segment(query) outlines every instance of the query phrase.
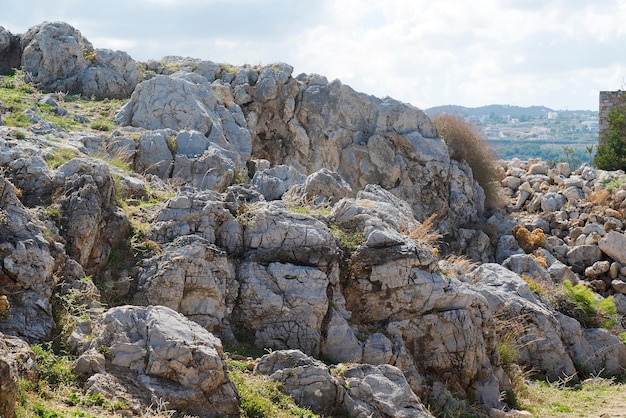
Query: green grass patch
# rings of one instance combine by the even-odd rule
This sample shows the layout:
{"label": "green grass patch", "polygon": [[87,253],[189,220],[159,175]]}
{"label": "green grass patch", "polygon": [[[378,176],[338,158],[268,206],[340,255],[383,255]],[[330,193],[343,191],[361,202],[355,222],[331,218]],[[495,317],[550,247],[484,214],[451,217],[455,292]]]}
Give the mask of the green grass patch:
{"label": "green grass patch", "polygon": [[44,157],[46,162],[50,168],[55,169],[59,167],[65,163],[78,156],[78,151],[74,149],[68,148],[58,148],[53,151]]}
{"label": "green grass patch", "polygon": [[242,371],[240,367],[234,367],[229,372],[229,376],[237,388],[241,400],[240,413],[242,418],[283,418],[292,417],[311,418],[318,417],[318,415],[305,408],[298,406],[291,397],[281,392],[282,385],[278,382],[273,381],[261,376]]}
{"label": "green grass patch", "polygon": [[331,224],[330,229],[333,235],[339,239],[341,247],[345,248],[349,250],[356,250],[359,246],[365,242],[365,239],[362,232],[358,231],[350,231],[342,228],[335,224]]}
{"label": "green grass patch", "polygon": [[567,298],[575,305],[574,316],[583,326],[590,328],[602,327],[610,330],[617,322],[615,317],[617,310],[612,296],[605,298],[598,297],[592,290],[580,283],[574,286],[570,281],[564,281],[563,286],[564,292]]}

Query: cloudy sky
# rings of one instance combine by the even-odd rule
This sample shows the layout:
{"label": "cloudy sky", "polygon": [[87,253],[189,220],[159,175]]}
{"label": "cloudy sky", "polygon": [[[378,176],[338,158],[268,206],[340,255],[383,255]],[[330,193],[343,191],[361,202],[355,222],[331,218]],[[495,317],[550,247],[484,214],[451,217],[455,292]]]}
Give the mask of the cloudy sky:
{"label": "cloudy sky", "polygon": [[15,34],[44,21],[64,20],[78,29],[97,48],[122,49],[138,60],[158,59],[167,55],[180,55],[233,64],[267,64],[280,61],[294,65],[294,73],[316,73],[339,79],[357,90],[378,96],[389,96],[422,108],[450,104],[472,107],[493,104],[542,105],[555,109],[598,109],[598,91],[626,89],[626,0],[347,0],[109,0],[102,2],[71,0],[2,1],[0,24]]}

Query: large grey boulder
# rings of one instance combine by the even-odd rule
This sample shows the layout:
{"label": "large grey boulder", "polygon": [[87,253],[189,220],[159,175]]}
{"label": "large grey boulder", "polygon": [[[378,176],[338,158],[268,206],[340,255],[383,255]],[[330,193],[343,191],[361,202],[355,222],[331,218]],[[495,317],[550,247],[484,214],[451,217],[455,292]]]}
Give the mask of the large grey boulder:
{"label": "large grey boulder", "polygon": [[0,74],[7,73],[15,69],[20,67],[21,59],[21,48],[19,36],[13,34],[2,26],[0,26]]}
{"label": "large grey boulder", "polygon": [[339,174],[324,168],[308,176],[303,184],[295,184],[283,195],[282,199],[292,204],[311,205],[322,205],[326,204],[331,205],[336,203],[343,198],[348,198],[353,197],[354,193],[350,186]]}
{"label": "large grey boulder", "polygon": [[146,128],[151,130],[168,128],[176,131],[183,130],[195,130],[207,137],[210,142],[234,152],[241,157],[237,164],[243,164],[251,155],[251,140],[241,108],[234,103],[227,105],[218,103],[221,92],[214,89],[205,77],[192,73],[179,72],[170,76],[160,75],[139,84],[131,96],[131,100],[122,107],[115,117],[117,124]]}
{"label": "large grey boulder", "polygon": [[238,268],[238,279],[241,284],[238,297],[238,303],[233,313],[234,319],[240,330],[245,330],[251,334],[255,345],[277,349],[298,348],[310,355],[319,356],[322,336],[322,324],[327,311],[329,302],[326,293],[329,283],[326,273],[314,267],[300,266],[288,263],[273,262],[267,265],[251,262],[243,262]]}
{"label": "large grey boulder", "polygon": [[95,65],[89,66],[81,75],[81,94],[90,97],[95,96],[115,98],[128,98],[131,94],[135,87],[142,80],[142,75],[137,64],[126,52],[120,51],[114,51],[107,49],[95,49]]}
{"label": "large grey boulder", "polygon": [[300,404],[308,407],[318,413],[332,413],[334,408],[342,402],[345,390],[336,378],[332,376],[329,367],[298,350],[279,350],[263,356],[255,366],[254,373],[267,376],[271,379],[282,383],[282,389]]}
{"label": "large grey boulder", "polygon": [[361,417],[372,416],[389,418],[412,417],[429,418],[433,417],[421,403],[419,398],[411,389],[401,370],[394,366],[388,365],[375,366],[362,364],[355,364],[347,367],[342,376],[347,387],[343,403],[348,415],[355,417]]}
{"label": "large grey boulder", "polygon": [[10,335],[18,336],[32,343],[44,341],[53,330],[54,322],[50,298],[56,285],[53,275],[55,261],[45,234],[45,226],[26,209],[16,196],[14,186],[5,177],[0,177],[0,260],[2,260],[2,292],[6,297],[10,307],[5,315],[0,315],[0,332]]}
{"label": "large grey boulder", "polygon": [[409,202],[418,220],[425,220],[432,212],[440,212],[440,223],[448,228],[476,217],[482,206],[484,195],[471,178],[471,170],[461,164],[451,162],[445,143],[437,137],[436,129],[430,120],[421,110],[388,98],[380,99],[357,92],[338,81],[329,82],[317,75],[299,76],[294,80],[279,66],[267,66],[260,71],[267,82],[259,83],[250,93],[256,100],[246,107],[248,123],[257,155],[269,160],[275,165],[287,163],[306,175],[325,168],[342,176],[353,190],[359,190],[367,184],[378,184]]}
{"label": "large grey boulder", "polygon": [[218,146],[211,145],[200,156],[189,157],[185,155],[175,154],[172,175],[172,180],[178,184],[182,184],[202,189],[207,189],[222,192],[233,183],[238,167],[238,156]]}
{"label": "large grey boulder", "polygon": [[615,231],[611,231],[601,239],[598,243],[600,250],[607,255],[617,261],[623,265],[626,265],[626,234]]}
{"label": "large grey boulder", "polygon": [[298,171],[293,167],[285,165],[278,165],[278,166],[265,170],[255,172],[252,183],[268,201],[280,199],[285,192],[291,187],[297,184],[301,184],[305,182],[306,176]]}
{"label": "large grey boulder", "polygon": [[229,380],[221,342],[204,328],[167,307],[159,306],[138,307],[130,306],[121,306],[109,310],[93,323],[89,334],[82,334],[78,328],[72,338],[84,341],[83,350],[106,347],[106,372],[120,377],[119,383],[129,382],[123,379],[129,372],[136,377],[123,387],[141,399],[141,392],[150,393],[153,398],[165,400],[170,408],[181,409],[200,417],[233,416],[239,408],[235,386]]}
{"label": "large grey boulder", "polygon": [[238,286],[235,280],[234,266],[227,258],[226,253],[199,236],[182,236],[161,248],[162,253],[155,257],[143,261],[138,280],[138,289],[134,296],[135,303],[142,305],[163,305],[175,310],[198,323],[211,332],[221,333],[224,320],[229,317],[237,294]]}
{"label": "large grey boulder", "polygon": [[175,131],[167,129],[159,129],[148,131],[142,134],[137,144],[135,160],[135,170],[141,173],[149,174],[153,174],[164,180],[169,179],[172,173],[173,159],[173,154],[169,144],[174,140]]}
{"label": "large grey boulder", "polygon": [[115,205],[115,183],[108,164],[100,160],[83,158],[75,158],[60,166],[54,174],[53,181],[56,189],[63,196],[60,200],[62,219],[62,233],[72,251],[71,257],[78,261],[88,274],[96,271],[104,266],[108,260],[111,250],[120,246],[130,231],[130,223],[126,214],[122,209]]}
{"label": "large grey boulder", "polygon": [[411,389],[405,377],[399,368],[389,365],[376,366],[359,364],[343,365],[336,366],[340,372],[333,376],[329,368],[319,361],[307,356],[299,350],[282,350],[273,352],[262,357],[255,367],[254,373],[264,375],[281,383],[284,391],[300,404],[311,408],[315,413],[330,414],[342,413],[354,417],[374,416],[379,417],[433,417],[426,410],[418,397]]}
{"label": "large grey boulder", "polygon": [[576,372],[573,361],[568,355],[563,340],[563,330],[554,312],[547,308],[537,299],[523,279],[515,273],[498,264],[489,263],[479,266],[471,275],[473,287],[487,299],[490,311],[494,313],[502,321],[508,321],[516,326],[504,326],[502,332],[511,332],[508,337],[514,341],[517,349],[517,361],[530,367],[536,372],[543,373],[550,379],[556,380],[565,376],[574,376]]}
{"label": "large grey boulder", "polygon": [[157,214],[148,232],[149,236],[154,240],[160,243],[166,243],[174,241],[179,237],[190,235],[196,235],[204,239],[209,245],[214,244],[232,254],[241,249],[243,240],[243,230],[242,226],[228,208],[220,195],[212,191],[198,191],[194,189],[183,188],[178,195],[167,201],[162,209]]}
{"label": "large grey boulder", "polygon": [[562,339],[571,358],[580,368],[588,373],[595,374],[602,374],[608,376],[613,376],[622,374],[626,364],[626,346],[615,336],[611,334],[608,330],[600,328],[596,329],[583,329],[578,321],[570,317],[557,313],[556,317],[561,325],[562,329]]}
{"label": "large grey boulder", "polygon": [[0,332],[0,376],[3,376],[0,380],[0,417],[14,417],[19,390],[19,381],[22,379],[36,384],[39,374],[35,359],[35,355],[26,342],[18,338],[4,335]]}
{"label": "large grey boulder", "polygon": [[90,42],[76,29],[64,22],[45,22],[29,29],[21,38],[22,56],[21,65],[29,81],[39,84],[43,90],[52,92],[59,91],[115,98],[126,98],[140,79],[140,73],[136,64],[125,52],[104,50],[95,50]]}

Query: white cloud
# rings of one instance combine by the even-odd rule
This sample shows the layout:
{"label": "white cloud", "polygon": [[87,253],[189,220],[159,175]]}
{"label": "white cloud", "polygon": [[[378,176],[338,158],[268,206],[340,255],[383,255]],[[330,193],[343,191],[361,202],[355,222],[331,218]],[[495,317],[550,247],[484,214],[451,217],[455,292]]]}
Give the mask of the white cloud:
{"label": "white cloud", "polygon": [[109,0],[107,7],[75,0],[43,1],[8,2],[3,8],[3,25],[11,30],[15,24],[19,31],[45,20],[64,20],[76,26],[96,47],[127,50],[136,60],[158,59],[165,55],[180,55],[236,64],[254,64],[284,61],[294,65],[296,72],[317,72],[331,79],[338,78],[358,90],[379,96],[388,95],[421,107],[452,103],[473,106],[495,103],[527,105],[540,104],[556,108],[597,108],[597,91],[621,88],[625,76],[626,60],[620,53],[626,40],[626,2],[619,0],[475,0],[468,2],[449,0],[325,0],[314,2],[296,2],[285,0]]}

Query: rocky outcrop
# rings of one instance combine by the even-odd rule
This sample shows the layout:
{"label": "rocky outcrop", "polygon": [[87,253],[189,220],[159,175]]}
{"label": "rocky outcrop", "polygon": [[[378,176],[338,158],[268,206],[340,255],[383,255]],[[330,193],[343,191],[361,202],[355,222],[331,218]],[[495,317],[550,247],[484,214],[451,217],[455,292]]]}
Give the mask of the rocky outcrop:
{"label": "rocky outcrop", "polygon": [[39,374],[35,360],[35,355],[26,342],[16,337],[10,337],[0,333],[0,375],[2,378],[0,381],[0,417],[11,417],[15,416],[15,409],[18,396],[18,383],[19,379],[29,380],[34,383],[38,380]]}
{"label": "rocky outcrop", "polygon": [[327,366],[297,350],[286,350],[271,353],[262,357],[255,367],[254,372],[263,375],[281,383],[286,393],[290,394],[297,402],[310,408],[315,412],[322,414],[342,413],[354,417],[370,416],[385,417],[432,417],[421,404],[420,400],[410,388],[401,370],[393,366],[387,365],[374,366],[358,364],[350,365],[337,365],[335,375]]}
{"label": "rocky outcrop", "polygon": [[[100,371],[99,381],[107,373],[114,376],[110,378],[142,402],[145,408],[158,399],[166,400],[171,408],[178,408],[201,417],[232,416],[238,411],[238,402],[235,388],[228,378],[221,342],[205,329],[169,308],[161,306],[151,306],[144,308],[127,306],[110,309],[92,324],[82,327],[89,330],[89,334],[73,333],[73,346],[81,347],[82,356],[76,361],[93,364],[93,351],[87,350],[106,347],[105,362],[95,360],[99,365],[90,369]],[[90,391],[106,385],[97,385],[93,378],[89,384]],[[123,383],[131,381],[128,386]]]}
{"label": "rocky outcrop", "polygon": [[[438,222],[447,230],[458,224],[474,220],[483,209],[484,194],[473,180],[471,170],[466,163],[450,160],[446,145],[437,136],[434,126],[420,109],[390,99],[380,100],[357,92],[337,81],[330,83],[318,76],[292,78],[292,67],[280,63],[260,68],[241,68],[232,79],[223,74],[215,81],[198,68],[192,73],[182,71],[171,75],[157,75],[138,86],[131,99],[116,116],[117,123],[152,129],[193,129],[203,135],[195,144],[205,144],[184,158],[195,161],[213,145],[235,153],[234,168],[242,167],[252,154],[270,161],[275,172],[257,173],[256,186],[269,189],[262,193],[270,200],[279,198],[293,183],[302,183],[305,176],[322,169],[338,173],[354,191],[368,184],[379,184],[410,203],[416,217],[422,221],[435,211],[441,213]],[[224,184],[214,188],[215,182],[200,186],[196,180],[195,186],[223,191]],[[190,184],[189,176],[174,176],[185,183]],[[208,167],[195,169],[201,175],[208,172]],[[278,168],[282,165],[293,167],[287,177],[286,168]],[[163,178],[169,178],[168,170],[159,174]],[[139,150],[138,159],[144,159],[144,150]],[[153,153],[152,149],[145,148],[145,152]]]}
{"label": "rocky outcrop", "polygon": [[8,73],[20,67],[21,62],[21,48],[19,36],[13,34],[2,26],[0,26],[0,74]]}
{"label": "rocky outcrop", "polygon": [[126,215],[118,206],[114,205],[114,181],[108,165],[97,160],[76,158],[62,165],[54,174],[53,182],[64,197],[59,199],[61,214],[61,233],[67,241],[66,245],[70,248],[69,255],[79,262],[88,273],[93,272],[104,266],[108,259],[112,248],[117,248],[126,238],[130,229],[130,224]]}
{"label": "rocky outcrop", "polygon": [[30,81],[40,86],[43,90],[54,92],[58,91],[82,94],[88,97],[93,95],[114,98],[127,98],[141,78],[138,65],[125,52],[94,49],[91,43],[76,29],[64,22],[45,22],[31,28],[21,36],[21,66]]}
{"label": "rocky outcrop", "polygon": [[21,337],[31,342],[41,341],[50,337],[54,324],[52,309],[50,298],[56,285],[53,275],[55,261],[51,253],[48,241],[45,236],[45,228],[22,204],[16,196],[14,186],[4,178],[0,176],[0,258],[2,262],[0,273],[0,294],[5,295],[11,307],[9,314],[0,315],[0,332]]}
{"label": "rocky outcrop", "polygon": [[[138,66],[126,54],[97,50],[67,23],[43,23],[22,36],[22,69],[42,88],[113,97],[131,97],[114,118],[122,126],[112,132],[67,132],[31,108],[24,113],[33,124],[24,132],[0,127],[0,312],[0,331],[33,342],[49,341],[55,324],[52,301],[70,311],[69,296],[81,311],[67,345],[78,355],[72,368],[86,392],[122,401],[138,416],[156,400],[198,416],[237,415],[240,401],[229,378],[221,341],[271,351],[256,363],[255,373],[274,380],[299,403],[325,415],[372,416],[430,416],[418,398],[443,407],[471,402],[503,410],[502,393],[510,387],[501,342],[514,345],[517,363],[551,380],[582,377],[584,373],[620,374],[626,367],[626,347],[609,331],[596,328],[541,291],[542,286],[556,294],[564,282],[581,283],[604,297],[613,296],[619,314],[626,312],[625,228],[626,186],[620,185],[622,175],[585,167],[572,172],[564,163],[553,167],[541,161],[499,162],[503,192],[510,200],[507,209],[484,211],[485,197],[466,162],[453,159],[429,118],[417,108],[394,100],[371,97],[317,75],[292,76],[292,67],[284,63],[236,67],[177,57],[141,64],[150,77],[139,85]],[[15,402],[16,366],[0,345],[0,370],[10,378],[0,384],[0,398],[10,409]],[[73,109],[51,95],[35,98],[60,119]],[[0,57],[10,53],[1,46],[15,40],[0,30]],[[117,158],[133,170],[112,167]],[[102,306],[101,297],[123,306]],[[81,280],[88,273],[99,280]]]}

